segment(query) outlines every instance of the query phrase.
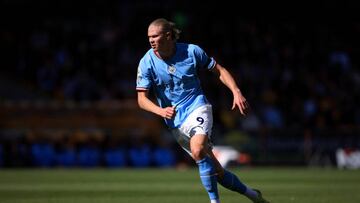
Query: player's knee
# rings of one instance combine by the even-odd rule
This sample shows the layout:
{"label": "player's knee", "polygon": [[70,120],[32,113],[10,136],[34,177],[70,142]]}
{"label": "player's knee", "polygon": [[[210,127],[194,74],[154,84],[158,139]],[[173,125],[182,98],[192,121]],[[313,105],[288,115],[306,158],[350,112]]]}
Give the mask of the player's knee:
{"label": "player's knee", "polygon": [[194,147],[196,148],[191,148],[191,152],[194,159],[194,160],[198,161],[204,158],[205,158],[205,154],[206,154],[203,149],[203,147]]}

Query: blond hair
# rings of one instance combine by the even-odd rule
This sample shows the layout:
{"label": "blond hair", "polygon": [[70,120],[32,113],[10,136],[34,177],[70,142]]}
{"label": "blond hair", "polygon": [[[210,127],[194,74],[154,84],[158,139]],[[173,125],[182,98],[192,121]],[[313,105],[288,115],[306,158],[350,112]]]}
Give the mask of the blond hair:
{"label": "blond hair", "polygon": [[176,29],[176,24],[163,18],[159,18],[155,20],[148,26],[158,26],[162,27],[162,31],[165,32],[170,32],[171,34],[172,39],[176,40],[179,39],[181,31],[177,27]]}

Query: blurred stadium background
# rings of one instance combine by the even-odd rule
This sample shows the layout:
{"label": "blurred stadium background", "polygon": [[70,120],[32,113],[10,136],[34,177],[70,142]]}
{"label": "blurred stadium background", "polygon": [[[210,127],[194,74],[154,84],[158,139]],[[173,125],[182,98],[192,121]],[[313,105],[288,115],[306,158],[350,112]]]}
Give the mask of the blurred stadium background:
{"label": "blurred stadium background", "polygon": [[[214,107],[214,143],[220,146],[229,146],[240,152],[240,158],[233,161],[233,165],[270,166],[306,166],[337,167],[341,159],[341,167],[356,168],[360,165],[358,155],[347,158],[360,149],[360,95],[359,44],[360,28],[359,19],[353,16],[356,7],[349,3],[341,16],[335,3],[328,2],[304,12],[309,15],[298,16],[290,10],[283,12],[285,16],[275,17],[276,13],[259,9],[252,14],[241,4],[236,7],[210,2],[206,4],[187,1],[88,1],[47,1],[3,0],[0,5],[1,17],[0,42],[0,168],[31,167],[53,168],[60,167],[132,167],[136,168],[190,166],[194,164],[177,145],[163,124],[161,119],[139,109],[136,102],[135,81],[138,62],[149,47],[147,39],[147,26],[155,18],[164,17],[175,22],[183,32],[180,41],[198,44],[233,73],[252,107],[252,113],[246,118],[241,118],[237,112],[231,112],[231,95],[214,75],[204,73],[203,87]],[[335,153],[344,148],[344,153]],[[255,2],[252,8],[257,8]]]}

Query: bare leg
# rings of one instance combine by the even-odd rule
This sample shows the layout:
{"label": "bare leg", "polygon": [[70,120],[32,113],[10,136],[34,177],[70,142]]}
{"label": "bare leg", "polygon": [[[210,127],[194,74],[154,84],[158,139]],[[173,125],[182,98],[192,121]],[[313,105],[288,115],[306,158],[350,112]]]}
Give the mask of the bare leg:
{"label": "bare leg", "polygon": [[192,154],[192,158],[196,161],[198,161],[204,158],[207,154],[207,145],[208,139],[206,135],[195,135],[191,137],[190,142],[190,149]]}

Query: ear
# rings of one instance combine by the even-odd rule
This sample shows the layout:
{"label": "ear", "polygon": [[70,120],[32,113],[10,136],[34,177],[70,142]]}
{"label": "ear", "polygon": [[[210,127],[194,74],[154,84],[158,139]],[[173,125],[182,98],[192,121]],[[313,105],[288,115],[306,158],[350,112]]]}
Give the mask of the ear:
{"label": "ear", "polygon": [[164,33],[166,34],[166,38],[169,40],[171,40],[172,39],[171,32],[167,31],[169,32]]}

